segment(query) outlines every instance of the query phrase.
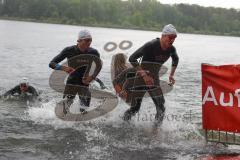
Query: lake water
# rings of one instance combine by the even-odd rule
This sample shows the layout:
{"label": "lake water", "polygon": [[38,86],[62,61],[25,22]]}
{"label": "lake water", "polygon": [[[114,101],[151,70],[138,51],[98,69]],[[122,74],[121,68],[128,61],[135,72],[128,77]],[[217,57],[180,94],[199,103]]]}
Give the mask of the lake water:
{"label": "lake water", "polygon": [[[54,110],[56,102],[61,100],[62,95],[49,88],[49,77],[52,71],[48,66],[50,60],[60,52],[64,47],[76,44],[77,34],[82,29],[88,29],[92,33],[93,39],[92,46],[100,51],[103,67],[99,77],[111,91],[112,89],[110,67],[112,56],[119,52],[125,53],[129,56],[137,49],[146,42],[160,36],[160,32],[116,29],[74,26],[11,21],[0,20],[0,56],[1,60],[0,87],[1,92],[9,89],[19,83],[20,77],[28,77],[31,84],[41,91],[42,103],[30,106],[24,102],[0,100],[0,159],[19,159],[25,160],[38,159],[112,159],[118,160],[123,159],[135,160],[156,159],[177,159],[181,160],[200,159],[205,156],[219,154],[240,153],[240,146],[223,147],[205,143],[204,137],[201,133],[201,63],[209,63],[217,65],[226,64],[239,64],[240,38],[232,37],[186,34],[179,34],[174,44],[177,49],[180,60],[175,76],[176,84],[173,91],[165,95],[166,103],[166,116],[161,127],[153,132],[153,122],[150,115],[155,113],[155,106],[150,98],[145,98],[140,111],[128,124],[120,118],[128,106],[120,100],[118,106],[111,112],[102,117],[85,122],[66,122],[59,119],[55,116]],[[103,48],[106,43],[111,41],[118,44],[125,39],[133,42],[133,46],[127,50],[117,49],[111,52],[106,52]],[[171,60],[165,64],[170,70]],[[164,75],[162,79],[167,81],[168,76]],[[186,118],[190,113],[191,117]]]}

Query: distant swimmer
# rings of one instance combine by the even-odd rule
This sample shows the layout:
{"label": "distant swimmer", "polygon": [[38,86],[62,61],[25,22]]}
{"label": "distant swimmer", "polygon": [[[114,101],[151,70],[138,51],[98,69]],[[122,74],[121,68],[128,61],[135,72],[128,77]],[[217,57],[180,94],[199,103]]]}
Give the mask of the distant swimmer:
{"label": "distant swimmer", "polygon": [[[66,114],[69,112],[69,108],[74,100],[76,95],[78,95],[80,100],[80,113],[86,113],[85,109],[89,107],[91,99],[91,93],[89,89],[89,85],[94,79],[100,82],[99,79],[96,78],[100,71],[102,67],[102,63],[99,52],[95,49],[90,46],[92,42],[92,36],[88,30],[81,30],[78,35],[77,44],[67,47],[60,52],[57,56],[53,58],[49,64],[49,67],[55,70],[65,71],[68,75],[65,88],[64,90],[63,97],[66,101],[63,112]],[[90,74],[93,62],[96,66],[92,74]],[[67,59],[67,65],[59,64],[65,59]],[[102,84],[102,88],[104,87]]]}
{"label": "distant swimmer", "polygon": [[[130,56],[129,61],[132,65],[137,70],[137,74],[143,78],[146,85],[144,86],[137,86],[133,87],[136,89],[131,98],[131,107],[124,114],[123,120],[130,120],[132,116],[136,114],[139,110],[141,105],[144,94],[148,92],[152,99],[156,107],[157,114],[156,112],[155,118],[158,122],[162,122],[164,115],[165,111],[164,102],[165,102],[162,90],[160,86],[159,72],[163,64],[171,57],[172,61],[172,66],[169,78],[170,85],[174,85],[175,81],[174,76],[175,71],[177,67],[179,59],[175,47],[171,44],[173,44],[177,35],[177,31],[171,23],[163,27],[161,38],[157,38],[153,40],[148,42],[136,51]],[[141,59],[141,62],[138,62],[138,59]]]}
{"label": "distant swimmer", "polygon": [[27,97],[28,96],[35,97],[39,96],[39,94],[35,88],[33,86],[29,85],[28,79],[24,77],[20,82],[19,85],[16,86],[8,91],[1,96],[5,97],[12,96]]}

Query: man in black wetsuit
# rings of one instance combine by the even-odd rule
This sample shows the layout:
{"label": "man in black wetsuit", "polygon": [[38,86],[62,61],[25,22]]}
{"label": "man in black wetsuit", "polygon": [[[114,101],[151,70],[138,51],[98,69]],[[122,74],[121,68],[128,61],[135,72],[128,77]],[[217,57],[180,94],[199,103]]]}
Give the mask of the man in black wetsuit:
{"label": "man in black wetsuit", "polygon": [[[85,30],[81,30],[78,35],[77,45],[67,47],[61,51],[61,53],[52,59],[49,65],[52,69],[64,71],[69,74],[66,84],[64,92],[63,98],[67,98],[67,106],[65,103],[64,111],[66,114],[69,110],[69,108],[73,101],[77,93],[79,96],[81,106],[80,112],[86,113],[85,109],[90,105],[91,98],[91,94],[89,90],[89,83],[96,78],[102,67],[102,63],[100,59],[100,55],[96,49],[89,47],[92,41],[92,37],[89,31]],[[92,75],[88,74],[90,73],[91,66],[94,61],[96,63],[96,67]],[[65,59],[66,57],[67,59],[68,66],[58,64]]]}
{"label": "man in black wetsuit", "polygon": [[[165,102],[162,91],[160,85],[159,75],[159,71],[162,65],[171,57],[172,59],[172,65],[171,72],[169,77],[170,85],[172,85],[175,83],[174,74],[178,64],[179,59],[175,48],[172,44],[177,36],[177,31],[173,25],[169,24],[164,27],[162,31],[162,35],[160,39],[158,38],[148,42],[136,51],[129,57],[129,61],[137,70],[137,74],[143,78],[145,87],[136,83],[135,87],[135,91],[132,91],[131,104],[131,108],[126,111],[123,118],[125,120],[130,120],[132,116],[136,114],[139,111],[144,94],[147,92],[149,93],[156,107],[157,114],[156,112],[155,118],[158,122],[162,122],[164,115],[165,110],[164,103]],[[141,59],[140,63],[136,60]]]}
{"label": "man in black wetsuit", "polygon": [[33,86],[29,85],[28,79],[24,77],[20,82],[20,84],[11,89],[5,93],[4,92],[3,97],[12,96],[24,96],[22,97],[26,96],[30,96],[33,97],[33,98],[38,96],[39,95],[35,88]]}

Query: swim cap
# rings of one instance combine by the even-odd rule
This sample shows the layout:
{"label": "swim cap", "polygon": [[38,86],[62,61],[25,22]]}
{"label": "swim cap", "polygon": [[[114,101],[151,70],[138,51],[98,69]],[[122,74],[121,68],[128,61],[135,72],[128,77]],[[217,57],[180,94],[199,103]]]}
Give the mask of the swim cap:
{"label": "swim cap", "polygon": [[177,35],[177,31],[175,27],[171,24],[167,24],[169,25],[165,25],[162,31],[162,35]]}
{"label": "swim cap", "polygon": [[78,35],[78,40],[83,39],[85,39],[92,38],[92,37],[89,31],[87,30],[81,30]]}
{"label": "swim cap", "polygon": [[28,79],[29,78],[23,77],[20,82],[20,84],[24,84],[28,85],[29,84]]}

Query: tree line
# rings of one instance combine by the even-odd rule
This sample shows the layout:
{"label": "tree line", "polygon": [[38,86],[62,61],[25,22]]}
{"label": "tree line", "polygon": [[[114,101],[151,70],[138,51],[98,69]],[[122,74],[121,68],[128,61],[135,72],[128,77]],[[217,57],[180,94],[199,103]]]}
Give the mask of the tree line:
{"label": "tree line", "polygon": [[187,4],[169,5],[163,4],[156,0],[130,0],[126,1],[118,0],[0,0],[0,19],[11,19],[35,21],[52,23],[56,23],[91,26],[124,28],[133,29],[155,30],[160,31],[165,24],[171,23],[175,25],[179,32],[224,35],[240,36],[240,11],[233,9],[228,9],[208,7],[203,7],[196,5],[185,5]]}

